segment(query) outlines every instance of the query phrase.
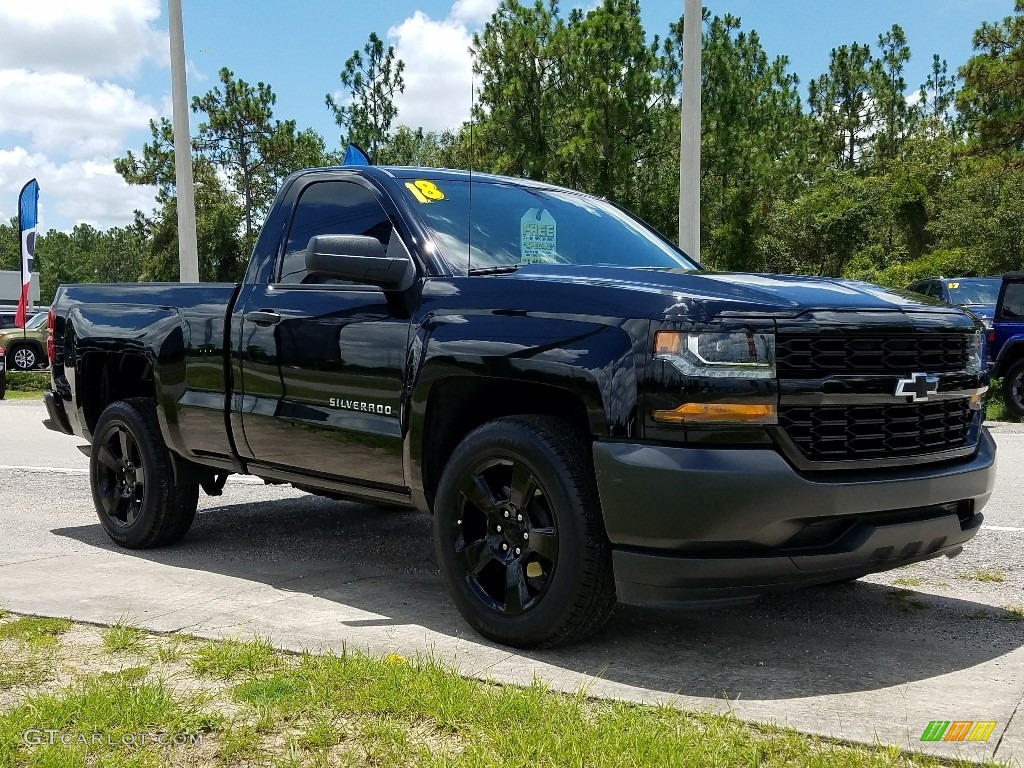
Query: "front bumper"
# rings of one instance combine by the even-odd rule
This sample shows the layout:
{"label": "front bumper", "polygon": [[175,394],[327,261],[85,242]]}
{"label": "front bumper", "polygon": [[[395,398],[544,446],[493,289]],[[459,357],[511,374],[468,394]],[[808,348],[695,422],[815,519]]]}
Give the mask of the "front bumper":
{"label": "front bumper", "polygon": [[594,458],[606,529],[612,545],[618,597],[623,602],[657,603],[738,598],[784,588],[843,580],[946,554],[953,557],[980,528],[983,517],[979,512],[991,496],[995,474],[995,444],[988,431],[983,429],[978,451],[970,458],[938,464],[854,472],[799,473],[773,449],[680,448],[607,442],[594,443]]}

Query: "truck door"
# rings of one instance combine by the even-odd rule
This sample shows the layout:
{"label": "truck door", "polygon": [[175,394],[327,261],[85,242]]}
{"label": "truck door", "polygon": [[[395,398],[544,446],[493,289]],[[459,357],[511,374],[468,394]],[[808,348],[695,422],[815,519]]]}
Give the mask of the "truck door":
{"label": "truck door", "polygon": [[260,464],[301,473],[398,489],[406,488],[402,467],[401,400],[410,320],[393,316],[383,291],[377,287],[328,280],[318,282],[305,271],[304,252],[312,236],[328,234],[371,235],[387,246],[390,238],[399,236],[374,190],[355,181],[319,180],[301,189],[277,264],[268,284],[254,286],[244,304],[241,337],[241,420],[248,451],[241,445],[238,450]]}

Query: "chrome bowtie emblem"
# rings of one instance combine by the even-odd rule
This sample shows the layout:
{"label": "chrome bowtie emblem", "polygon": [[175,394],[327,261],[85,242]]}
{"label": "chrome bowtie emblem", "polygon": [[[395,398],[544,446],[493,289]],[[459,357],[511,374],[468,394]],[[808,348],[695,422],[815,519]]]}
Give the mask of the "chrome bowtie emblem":
{"label": "chrome bowtie emblem", "polygon": [[929,375],[925,373],[914,373],[908,378],[898,380],[895,393],[897,397],[905,396],[911,398],[912,402],[923,402],[928,400],[930,395],[938,394],[939,382],[939,377]]}

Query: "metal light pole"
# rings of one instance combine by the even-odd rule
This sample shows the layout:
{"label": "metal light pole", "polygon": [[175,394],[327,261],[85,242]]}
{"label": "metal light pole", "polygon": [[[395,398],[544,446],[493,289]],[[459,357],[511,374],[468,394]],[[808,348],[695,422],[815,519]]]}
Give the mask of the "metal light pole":
{"label": "metal light pole", "polygon": [[682,250],[699,261],[700,257],[700,198],[701,158],[701,129],[702,5],[701,0],[684,0],[684,26],[681,119],[679,220],[679,245]]}
{"label": "metal light pole", "polygon": [[172,86],[172,117],[174,137],[178,231],[180,283],[199,283],[199,277],[195,206],[189,123],[181,0],[168,0],[170,41],[170,55]]}

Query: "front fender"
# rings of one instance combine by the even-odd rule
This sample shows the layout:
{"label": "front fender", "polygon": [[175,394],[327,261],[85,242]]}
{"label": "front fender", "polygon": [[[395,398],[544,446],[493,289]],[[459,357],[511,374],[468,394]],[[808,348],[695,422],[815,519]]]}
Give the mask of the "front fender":
{"label": "front fender", "polygon": [[1016,361],[1024,357],[1024,333],[1009,337],[1002,345],[992,369],[992,375],[997,378],[1002,377],[1005,373],[1007,368]]}
{"label": "front fender", "polygon": [[[519,312],[493,311],[431,316],[414,329],[409,349],[408,376],[410,394],[405,446],[406,472],[415,495],[423,489],[422,470],[428,405],[434,384],[450,376],[481,377],[556,387],[568,391],[583,403],[591,434],[600,437],[634,437],[637,429],[637,375],[633,337],[623,326],[584,318],[567,319]],[[649,322],[639,321],[645,335]]]}

